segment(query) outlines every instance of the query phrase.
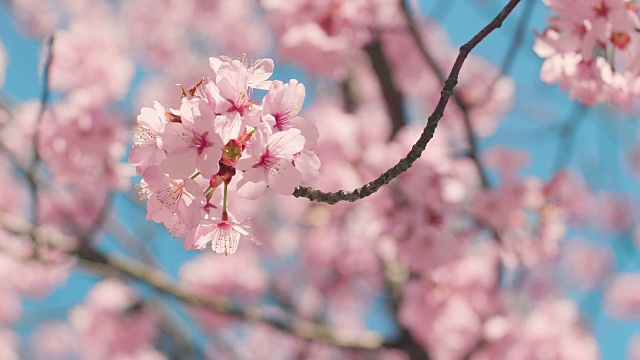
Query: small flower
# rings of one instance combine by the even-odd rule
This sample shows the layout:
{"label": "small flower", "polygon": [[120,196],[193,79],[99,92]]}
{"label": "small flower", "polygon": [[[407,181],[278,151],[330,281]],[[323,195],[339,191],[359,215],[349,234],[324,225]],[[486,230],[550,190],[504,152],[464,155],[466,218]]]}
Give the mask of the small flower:
{"label": "small flower", "polygon": [[165,159],[166,155],[162,148],[161,135],[164,131],[164,128],[167,123],[166,115],[166,111],[160,103],[154,102],[154,108],[142,108],[141,113],[137,118],[138,125],[134,137],[134,145],[130,153],[129,158],[130,163],[135,166],[139,174],[147,167],[151,165],[158,165]]}
{"label": "small flower", "polygon": [[183,102],[180,112],[182,117],[182,123],[168,123],[165,128],[165,132],[163,136],[163,146],[169,156],[163,162],[161,166],[169,175],[175,178],[186,178],[198,171],[208,179],[219,171],[218,162],[222,155],[223,142],[219,135],[214,131],[213,120],[202,116],[198,108],[200,100],[196,98]]}
{"label": "small flower", "polygon": [[292,194],[294,190],[302,181],[302,176],[299,170],[295,168],[291,161],[294,155],[299,153],[304,149],[305,140],[299,129],[293,128],[270,135],[270,128],[265,125],[259,127],[252,137],[243,155],[236,164],[236,168],[240,170],[246,170],[239,181],[237,187],[237,195],[250,199],[256,199],[263,194],[267,186],[279,193],[286,195]]}
{"label": "small flower", "polygon": [[195,232],[190,233],[185,241],[185,248],[190,249],[204,249],[208,243],[212,243],[212,248],[216,253],[228,255],[235,253],[241,239],[247,238],[259,245],[262,244],[249,232],[250,226],[246,224],[228,220],[228,219],[223,213],[223,219],[227,218],[226,220],[210,221],[199,226]]}

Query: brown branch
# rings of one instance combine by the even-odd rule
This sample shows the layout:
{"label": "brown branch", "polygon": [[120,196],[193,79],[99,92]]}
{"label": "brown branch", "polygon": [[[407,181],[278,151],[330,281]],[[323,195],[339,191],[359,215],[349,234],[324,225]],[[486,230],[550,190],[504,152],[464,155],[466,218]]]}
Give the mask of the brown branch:
{"label": "brown branch", "polygon": [[471,51],[475,47],[494,30],[500,27],[506,18],[521,0],[510,0],[495,18],[471,39],[465,44],[461,46],[457,57],[448,77],[444,83],[440,98],[421,135],[408,154],[394,166],[374,180],[352,191],[348,192],[342,190],[335,192],[324,192],[307,187],[297,187],[292,196],[309,198],[309,200],[334,204],[340,201],[348,201],[353,202],[371,195],[395,178],[410,168],[415,161],[419,158],[434,134],[439,121],[442,117],[449,99],[453,94],[454,89],[457,84],[460,71],[467,57]]}
{"label": "brown branch", "polygon": [[38,208],[37,189],[38,187],[36,178],[36,174],[39,162],[41,160],[38,148],[39,142],[40,123],[41,122],[47,107],[50,95],[50,70],[53,58],[53,54],[54,36],[52,35],[47,39],[45,52],[47,51],[43,69],[43,87],[40,100],[40,109],[33,129],[33,156],[31,162],[26,170],[26,176],[33,202],[32,216],[36,225],[38,223],[37,218]]}
{"label": "brown branch", "polygon": [[380,40],[378,39],[365,47],[365,51],[369,57],[372,66],[380,84],[388,114],[391,120],[392,126],[391,132],[389,138],[392,139],[397,132],[407,123],[403,107],[403,96],[397,88],[394,81],[391,68],[384,53]]}
{"label": "brown branch", "polygon": [[[462,115],[463,122],[465,129],[466,139],[469,146],[469,153],[467,154],[474,164],[477,170],[482,185],[485,189],[489,188],[489,184],[484,167],[479,156],[478,146],[470,116],[470,107],[460,95],[455,91],[452,96]],[[401,1],[401,7],[407,22],[409,31],[422,57],[440,82],[446,81],[444,73],[440,69],[438,62],[431,54],[426,47],[414,18],[411,15],[409,10],[405,1]]]}
{"label": "brown branch", "polygon": [[374,350],[383,347],[383,338],[375,332],[365,331],[359,333],[345,332],[316,323],[298,318],[290,314],[277,316],[256,308],[241,308],[234,306],[232,302],[224,299],[203,297],[192,293],[187,289],[176,283],[163,272],[145,264],[125,257],[105,254],[89,246],[87,241],[83,243],[87,244],[79,249],[65,248],[59,244],[70,244],[69,238],[61,234],[45,233],[40,231],[29,222],[17,217],[4,213],[0,213],[0,227],[15,234],[33,236],[38,244],[45,244],[56,247],[78,258],[80,262],[91,268],[101,268],[101,271],[110,271],[126,277],[137,280],[150,286],[160,292],[192,305],[234,316],[249,322],[266,324],[278,330],[306,340],[324,342],[337,347],[359,350]]}

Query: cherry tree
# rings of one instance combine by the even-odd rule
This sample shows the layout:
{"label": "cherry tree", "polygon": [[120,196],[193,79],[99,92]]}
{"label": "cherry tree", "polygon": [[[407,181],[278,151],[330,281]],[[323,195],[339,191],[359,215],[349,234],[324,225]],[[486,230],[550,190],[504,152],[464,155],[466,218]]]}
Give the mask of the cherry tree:
{"label": "cherry tree", "polygon": [[[640,360],[640,223],[639,200],[640,144],[637,121],[640,98],[640,3],[634,0],[506,0],[424,2],[399,0],[220,0],[208,1],[4,0],[3,9],[24,38],[40,43],[39,84],[25,84],[12,68],[24,56],[0,33],[0,182],[3,186],[0,205],[0,358],[68,359],[591,359],[625,356]],[[621,348],[601,333],[622,323],[632,325]],[[41,93],[39,98],[21,99],[10,92],[19,85]]]}

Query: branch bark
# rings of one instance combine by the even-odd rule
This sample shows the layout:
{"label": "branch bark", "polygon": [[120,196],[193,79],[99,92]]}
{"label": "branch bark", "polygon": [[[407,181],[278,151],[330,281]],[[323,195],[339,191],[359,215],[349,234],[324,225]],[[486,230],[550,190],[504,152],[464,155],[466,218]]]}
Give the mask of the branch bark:
{"label": "branch bark", "polygon": [[421,135],[408,154],[394,166],[385,172],[376,179],[352,191],[325,192],[307,187],[297,187],[292,196],[299,197],[304,197],[310,200],[332,204],[342,201],[348,201],[353,202],[371,195],[395,178],[409,169],[420,156],[433,136],[438,123],[443,116],[444,111],[458,81],[458,76],[463,65],[470,52],[495,29],[500,28],[503,22],[518,4],[521,0],[510,0],[495,18],[466,43],[460,47],[459,53],[449,74],[444,83],[440,98]]}
{"label": "branch bark", "polygon": [[392,139],[399,130],[407,124],[405,113],[403,107],[403,96],[397,88],[393,79],[393,73],[382,48],[383,47],[379,39],[364,47],[368,55],[375,73],[379,81],[386,107],[391,120],[392,126],[389,138]]}
{"label": "branch bark", "polygon": [[86,265],[90,268],[100,267],[104,270],[111,270],[115,273],[144,283],[164,294],[168,295],[188,304],[230,315],[249,322],[266,324],[277,330],[287,333],[302,339],[323,342],[338,347],[357,350],[376,350],[383,346],[383,337],[374,332],[366,331],[358,333],[343,331],[298,318],[291,314],[283,315],[276,315],[268,313],[256,308],[241,308],[234,306],[231,301],[224,299],[203,297],[192,293],[187,289],[177,284],[163,272],[143,263],[121,256],[105,254],[91,247],[87,241],[80,242],[85,245],[78,249],[68,248],[63,248],[59,245],[74,243],[65,236],[60,234],[43,233],[29,222],[17,217],[4,213],[0,213],[0,227],[12,233],[27,236],[33,236],[35,244],[45,244],[56,247],[78,258],[82,264]]}

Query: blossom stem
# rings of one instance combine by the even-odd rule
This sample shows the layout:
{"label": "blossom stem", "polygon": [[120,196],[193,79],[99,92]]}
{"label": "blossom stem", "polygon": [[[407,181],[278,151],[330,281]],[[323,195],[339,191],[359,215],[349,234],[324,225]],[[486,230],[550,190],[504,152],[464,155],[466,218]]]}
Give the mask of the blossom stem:
{"label": "blossom stem", "polygon": [[224,183],[223,198],[223,202],[222,219],[223,221],[227,221],[228,220],[227,207],[227,188],[228,186],[226,182]]}
{"label": "blossom stem", "polygon": [[200,173],[198,170],[196,173],[189,177],[192,179],[196,179],[195,178],[200,175]]}

